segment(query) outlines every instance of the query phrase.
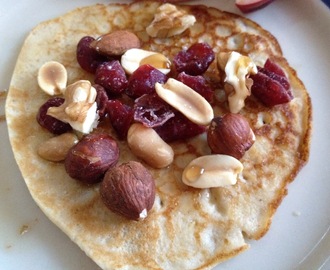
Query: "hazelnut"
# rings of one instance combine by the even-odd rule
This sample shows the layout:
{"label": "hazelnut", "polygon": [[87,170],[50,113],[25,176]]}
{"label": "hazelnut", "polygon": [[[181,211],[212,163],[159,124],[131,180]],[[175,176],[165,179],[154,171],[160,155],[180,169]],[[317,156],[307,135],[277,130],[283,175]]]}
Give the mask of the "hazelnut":
{"label": "hazelnut", "polygon": [[218,154],[223,154],[232,156],[237,159],[241,159],[245,153],[253,144],[255,140],[254,134],[247,120],[242,116],[237,114],[229,113],[221,117],[216,117],[212,120],[207,134],[207,138],[208,144],[212,152]]}
{"label": "hazelnut", "polygon": [[117,143],[110,135],[101,133],[93,133],[85,136],[75,145],[69,150],[65,160],[65,168],[68,174],[73,178],[85,183],[90,184],[96,183],[102,180],[102,178],[107,170],[112,167],[115,166],[119,158],[119,149]]}
{"label": "hazelnut", "polygon": [[90,44],[90,46],[100,53],[106,55],[110,56],[115,55],[120,55],[124,54],[128,50],[134,48],[141,48],[141,43],[138,37],[133,33],[129,31],[125,30],[118,30],[113,32],[112,32],[99,37]]}
{"label": "hazelnut", "polygon": [[102,200],[107,207],[113,212],[132,220],[137,220],[144,219],[147,215],[148,211],[152,208],[155,198],[155,184],[151,174],[141,163],[134,161],[130,161],[130,162],[122,164],[107,171],[103,180],[100,186],[100,192]]}

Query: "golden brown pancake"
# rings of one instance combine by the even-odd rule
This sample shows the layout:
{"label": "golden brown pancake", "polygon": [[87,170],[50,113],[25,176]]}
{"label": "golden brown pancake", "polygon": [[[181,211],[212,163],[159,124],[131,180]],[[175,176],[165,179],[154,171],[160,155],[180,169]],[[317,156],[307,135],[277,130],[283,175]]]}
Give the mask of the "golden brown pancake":
{"label": "golden brown pancake", "polygon": [[[287,192],[287,185],[291,182],[308,159],[311,133],[311,102],[304,85],[282,55],[281,49],[274,36],[252,21],[237,15],[204,6],[181,6],[196,17],[197,23],[181,35],[165,39],[149,38],[145,30],[152,20],[159,3],[153,2],[126,4],[95,5],[78,9],[36,26],[27,37],[20,52],[11,82],[6,104],[6,116],[13,152],[27,186],[33,198],[46,215],[103,269],[210,269],[219,263],[235,256],[248,248],[247,239],[259,239],[268,231],[275,211]],[[60,62],[68,69],[69,84],[79,79],[93,79],[92,75],[86,73],[79,66],[75,57],[76,45],[82,37],[88,35],[96,37],[118,29],[128,29],[137,34],[141,40],[145,49],[162,52],[171,59],[177,52],[193,43],[204,41],[210,44],[215,52],[235,50],[261,62],[270,57],[284,69],[290,81],[294,97],[290,103],[267,108],[252,97],[247,99],[246,105],[240,113],[248,119],[256,137],[256,142],[241,160],[244,166],[242,175],[234,186],[206,189],[194,189],[181,183],[181,175],[184,168],[195,157],[211,153],[203,135],[189,140],[171,143],[176,154],[173,164],[164,169],[149,168],[155,179],[157,188],[154,206],[146,219],[138,222],[128,220],[109,211],[102,202],[99,193],[99,185],[86,186],[68,176],[62,163],[48,162],[37,155],[38,145],[53,135],[41,128],[35,119],[39,107],[49,98],[37,85],[37,73],[41,65],[51,60]],[[214,62],[205,74],[217,91],[222,91],[219,73]],[[137,159],[131,152],[125,142],[120,141],[120,163]],[[228,111],[227,102],[219,100],[214,107],[215,114],[220,115]],[[115,136],[111,128],[102,126],[105,131]]]}

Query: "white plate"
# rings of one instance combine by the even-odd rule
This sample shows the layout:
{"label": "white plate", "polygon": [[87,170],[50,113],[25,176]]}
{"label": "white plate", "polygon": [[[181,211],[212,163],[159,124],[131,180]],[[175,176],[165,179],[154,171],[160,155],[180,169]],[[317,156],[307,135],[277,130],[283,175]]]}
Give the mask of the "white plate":
{"label": "white plate", "polygon": [[[260,241],[252,241],[250,250],[235,258],[218,266],[216,269],[268,269],[330,269],[330,210],[330,167],[329,163],[330,139],[330,72],[330,11],[320,0],[277,0],[265,8],[247,15],[275,35],[282,46],[284,54],[305,84],[312,98],[314,113],[314,127],[310,160],[289,188],[289,193],[277,211],[269,232]],[[26,187],[15,162],[10,148],[5,121],[0,122],[0,180],[0,268],[6,270],[15,269],[53,270],[57,269],[86,270],[94,270],[99,269],[69,238],[47,219],[33,201]],[[17,1],[2,1],[0,8],[0,38],[1,42],[0,59],[0,91],[8,88],[12,71],[20,48],[25,37],[30,29],[40,22],[55,17],[76,7],[92,4],[92,1],[84,0],[77,1],[37,0]],[[239,13],[233,4],[234,0],[196,1],[226,10]],[[0,113],[3,113],[3,102]],[[110,2],[103,0],[98,2]]]}

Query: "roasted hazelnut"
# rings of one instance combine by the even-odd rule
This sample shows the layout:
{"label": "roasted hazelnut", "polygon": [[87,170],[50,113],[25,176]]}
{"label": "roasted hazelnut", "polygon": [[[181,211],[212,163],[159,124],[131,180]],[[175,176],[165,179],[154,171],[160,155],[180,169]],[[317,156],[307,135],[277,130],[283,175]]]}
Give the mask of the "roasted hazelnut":
{"label": "roasted hazelnut", "polygon": [[106,171],[110,168],[116,165],[119,158],[119,149],[117,143],[110,135],[101,133],[93,133],[85,136],[74,146],[70,149],[65,159],[65,168],[68,174],[73,178],[88,184],[92,184],[101,181]]}
{"label": "roasted hazelnut", "polygon": [[102,200],[104,203],[110,210],[131,220],[137,220],[144,219],[147,215],[148,211],[152,208],[155,198],[155,183],[151,173],[140,163],[133,160],[110,169],[107,171],[100,186],[100,192]]}
{"label": "roasted hazelnut", "polygon": [[243,116],[238,114],[228,113],[221,117],[215,117],[211,122],[207,135],[207,141],[212,153],[229,155],[234,157],[237,159],[241,159],[245,153],[253,144],[255,140],[254,134],[247,120]]}

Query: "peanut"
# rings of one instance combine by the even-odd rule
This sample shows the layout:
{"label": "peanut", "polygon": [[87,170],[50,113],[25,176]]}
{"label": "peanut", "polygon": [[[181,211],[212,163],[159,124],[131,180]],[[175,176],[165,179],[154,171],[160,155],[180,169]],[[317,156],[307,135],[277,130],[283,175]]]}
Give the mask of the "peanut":
{"label": "peanut", "polygon": [[160,71],[165,74],[168,74],[171,70],[171,63],[169,59],[164,55],[163,54],[136,48],[135,48],[127,50],[122,56],[121,59],[121,64],[127,74],[131,74],[136,70],[142,65],[148,64],[152,66]]}
{"label": "peanut", "polygon": [[40,144],[37,151],[40,157],[41,157],[46,160],[51,161],[55,161],[55,162],[64,160],[70,148],[78,142],[78,139],[76,135],[72,133],[65,133],[58,136],[54,137],[53,137]]}
{"label": "peanut", "polygon": [[206,99],[198,93],[191,88],[179,81],[172,78],[169,78],[165,84],[156,83],[155,86],[156,92],[159,97],[185,115],[188,119],[197,124],[206,126],[209,125],[214,116],[213,109]]}
{"label": "peanut", "polygon": [[67,71],[65,67],[60,63],[55,61],[51,61],[47,62],[39,69],[38,74],[37,80],[40,87],[43,91],[52,96],[57,95],[63,93],[66,87],[67,81]]}
{"label": "peanut", "polygon": [[145,161],[146,163],[155,168],[163,168],[169,165],[173,162],[174,154],[173,150],[157,133],[154,129],[146,127],[142,124],[138,123],[135,123],[129,128],[127,138],[128,144],[132,152],[138,157]]}
{"label": "peanut", "polygon": [[237,181],[238,174],[242,172],[243,166],[241,162],[232,156],[224,155],[216,154],[218,155],[208,155],[199,157],[191,161],[188,165],[184,170],[182,176],[182,182],[189,186],[197,188],[202,188],[221,187],[229,185],[234,185]]}

